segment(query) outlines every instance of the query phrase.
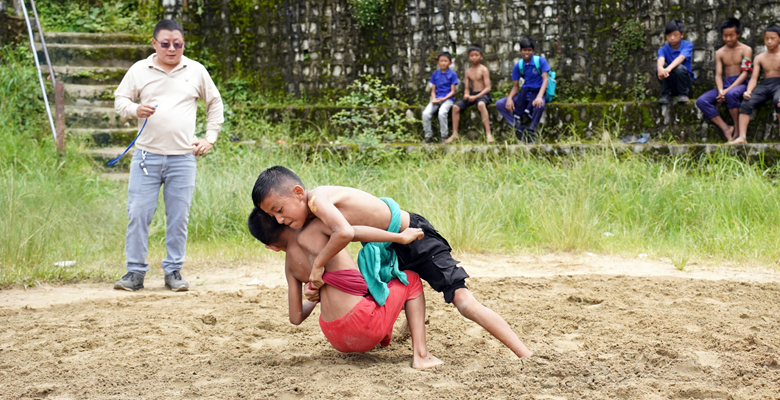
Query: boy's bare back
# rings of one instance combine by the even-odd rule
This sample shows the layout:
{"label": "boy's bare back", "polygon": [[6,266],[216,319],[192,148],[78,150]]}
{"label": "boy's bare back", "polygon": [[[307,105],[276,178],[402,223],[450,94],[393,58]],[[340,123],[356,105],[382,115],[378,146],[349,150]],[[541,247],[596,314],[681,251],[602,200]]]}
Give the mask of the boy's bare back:
{"label": "boy's bare back", "polygon": [[[470,93],[480,92],[487,87],[486,77],[489,78],[489,72],[487,68],[482,63],[477,66],[473,66],[465,71],[465,77],[468,83],[469,81],[471,88]],[[466,88],[466,91],[469,92],[469,88]]]}
{"label": "boy's bare back", "polygon": [[[308,191],[308,200],[311,211],[317,214],[317,199],[322,200],[324,204],[332,204],[343,216],[350,225],[355,226],[362,225],[387,230],[391,221],[391,213],[388,205],[375,196],[358,189],[338,186],[321,186]],[[409,213],[401,211],[401,226],[400,231],[404,231],[409,225]]]}
{"label": "boy's bare back", "polygon": [[780,77],[780,51],[770,52],[771,51],[766,51],[756,56],[754,63],[756,70],[752,73],[757,74],[759,68],[763,73],[764,79],[776,78]]}
{"label": "boy's bare back", "polygon": [[723,76],[726,77],[737,76],[741,74],[742,59],[745,58],[752,59],[752,51],[751,47],[740,42],[738,45],[732,48],[726,45],[717,50],[715,55],[716,59],[716,63],[722,63],[723,69]]}

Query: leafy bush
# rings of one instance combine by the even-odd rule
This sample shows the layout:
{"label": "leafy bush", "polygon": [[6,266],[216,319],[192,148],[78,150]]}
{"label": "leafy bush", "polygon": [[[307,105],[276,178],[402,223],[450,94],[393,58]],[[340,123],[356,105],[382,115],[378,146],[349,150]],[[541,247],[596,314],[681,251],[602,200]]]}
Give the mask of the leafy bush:
{"label": "leafy bush", "polygon": [[377,27],[380,20],[384,13],[388,0],[349,0],[349,3],[352,8],[352,15],[360,27],[364,28],[371,27]]}
{"label": "leafy bush", "polygon": [[349,86],[347,91],[351,94],[341,98],[337,103],[338,106],[351,107],[364,107],[341,111],[331,116],[331,121],[342,128],[346,137],[339,140],[365,145],[376,145],[382,142],[388,142],[409,141],[413,139],[409,125],[420,121],[412,117],[408,116],[398,108],[408,107],[407,104],[391,96],[390,92],[399,90],[396,86],[384,84],[378,77],[363,74],[360,79]]}
{"label": "leafy bush", "polygon": [[109,1],[75,1],[39,0],[36,4],[44,31],[67,32],[87,32],[91,33],[114,32],[149,34],[162,16],[162,10],[156,0],[129,0],[113,2]]}

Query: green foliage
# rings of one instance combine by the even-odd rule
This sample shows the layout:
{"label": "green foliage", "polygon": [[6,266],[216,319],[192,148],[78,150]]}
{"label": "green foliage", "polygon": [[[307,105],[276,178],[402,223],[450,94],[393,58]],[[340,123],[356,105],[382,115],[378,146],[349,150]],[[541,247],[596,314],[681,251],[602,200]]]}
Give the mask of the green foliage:
{"label": "green foliage", "polygon": [[352,10],[352,16],[361,28],[379,27],[379,23],[384,14],[388,1],[389,0],[348,0]]}
{"label": "green foliage", "polygon": [[621,65],[625,64],[629,57],[634,51],[642,49],[645,43],[645,30],[643,25],[634,20],[628,20],[619,30],[614,41],[608,50],[608,54],[612,56],[609,65]]}
{"label": "green foliage", "polygon": [[376,145],[383,142],[390,142],[409,141],[413,140],[410,126],[420,121],[410,117],[396,108],[407,107],[407,104],[391,96],[391,91],[398,91],[397,87],[393,85],[386,85],[377,77],[369,75],[362,75],[360,79],[351,84],[348,89],[349,94],[343,97],[337,102],[337,106],[352,107],[360,107],[338,112],[331,117],[332,122],[343,129],[345,135],[338,140],[365,145]]}
{"label": "green foliage", "polygon": [[162,10],[156,0],[92,1],[38,0],[36,4],[44,31],[65,32],[88,32],[92,33],[111,32],[119,32],[145,34],[149,34],[162,16]]}

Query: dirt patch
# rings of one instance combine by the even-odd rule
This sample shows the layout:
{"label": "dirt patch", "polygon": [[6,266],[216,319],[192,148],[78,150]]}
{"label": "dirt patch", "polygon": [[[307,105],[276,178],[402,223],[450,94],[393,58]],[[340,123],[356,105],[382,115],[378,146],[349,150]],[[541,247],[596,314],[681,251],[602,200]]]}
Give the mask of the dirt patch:
{"label": "dirt patch", "polygon": [[[319,330],[315,315],[298,327],[288,324],[285,289],[278,264],[215,270],[195,265],[190,268],[191,293],[164,292],[159,275],[147,278],[147,290],[134,293],[114,291],[105,284],[0,291],[0,397],[62,399],[103,398],[236,398],[327,399],[383,397],[413,399],[471,399],[475,398],[538,399],[763,399],[780,397],[780,286],[776,272],[703,269],[685,274],[662,262],[638,267],[638,261],[574,255],[531,256],[481,255],[463,257],[473,277],[468,284],[479,300],[505,317],[536,357],[520,361],[482,329],[462,317],[436,293],[426,288],[428,304],[428,339],[430,350],[446,364],[424,373],[411,369],[409,337],[397,338],[390,347],[358,355],[342,355],[331,348]],[[256,277],[262,286],[247,286]]]}

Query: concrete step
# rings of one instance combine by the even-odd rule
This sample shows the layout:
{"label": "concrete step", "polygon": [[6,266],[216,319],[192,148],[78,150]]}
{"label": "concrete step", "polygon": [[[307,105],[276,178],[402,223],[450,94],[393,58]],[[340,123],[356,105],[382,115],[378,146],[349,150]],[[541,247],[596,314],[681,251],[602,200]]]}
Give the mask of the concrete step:
{"label": "concrete step", "polygon": [[111,85],[118,86],[127,71],[127,68],[111,67],[95,67],[73,66],[54,66],[55,78],[64,82],[64,83],[82,85]]}
{"label": "concrete step", "polygon": [[[86,44],[46,44],[52,64],[55,65],[106,67],[123,68],[127,69],[132,66],[135,62],[146,58],[155,51],[150,45],[142,45],[102,44],[98,45]],[[36,46],[41,60],[45,59],[42,53],[42,46],[38,43]]]}
{"label": "concrete step", "polygon": [[114,93],[116,89],[116,85],[89,85],[65,84],[65,105],[87,106],[113,108],[114,102]]}
{"label": "concrete step", "polygon": [[72,106],[71,106],[65,106],[65,115],[66,125],[69,129],[80,128],[103,129],[112,129],[135,128],[137,124],[137,118],[125,118],[118,115],[115,111],[113,107]]}
{"label": "concrete step", "polygon": [[108,129],[110,128],[72,128],[67,130],[70,134],[78,138],[83,138],[88,139],[93,147],[127,146],[134,139],[138,132],[138,130],[135,126],[131,128]]}
{"label": "concrete step", "polygon": [[[47,45],[52,44],[120,44],[143,45],[147,45],[151,48],[151,35],[138,35],[122,33],[86,33],[64,32],[44,32]],[[39,34],[35,34],[36,41],[40,42]]]}

